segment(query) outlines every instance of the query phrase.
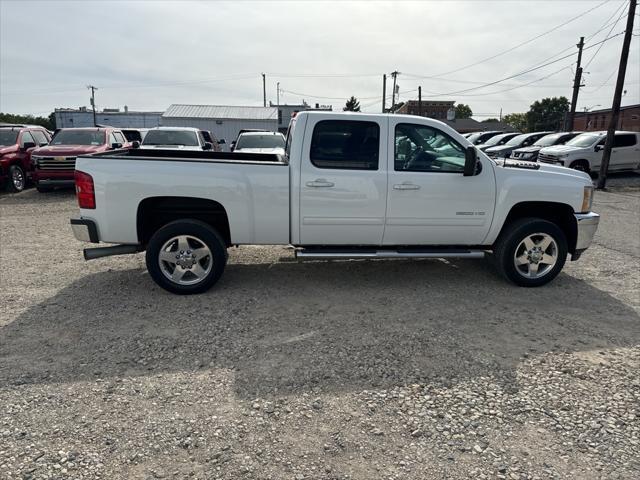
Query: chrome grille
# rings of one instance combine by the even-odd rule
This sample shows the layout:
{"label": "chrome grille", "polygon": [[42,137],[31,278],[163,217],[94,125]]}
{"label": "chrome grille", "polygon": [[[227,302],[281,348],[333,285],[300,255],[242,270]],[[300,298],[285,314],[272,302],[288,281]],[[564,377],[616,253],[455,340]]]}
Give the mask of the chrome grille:
{"label": "chrome grille", "polygon": [[552,155],[544,154],[539,154],[538,157],[538,161],[541,162],[555,164],[563,164],[558,158]]}
{"label": "chrome grille", "polygon": [[59,171],[71,170],[75,169],[76,157],[62,157],[59,159],[56,157],[41,157],[36,160],[37,168],[41,170]]}

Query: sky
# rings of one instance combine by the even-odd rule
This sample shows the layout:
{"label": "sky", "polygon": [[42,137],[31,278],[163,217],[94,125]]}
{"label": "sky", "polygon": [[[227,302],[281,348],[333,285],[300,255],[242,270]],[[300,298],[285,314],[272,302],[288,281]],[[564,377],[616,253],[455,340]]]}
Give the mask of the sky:
{"label": "sky", "polygon": [[[551,96],[571,96],[579,36],[585,36],[583,60],[585,74],[577,105],[578,110],[611,107],[623,36],[626,18],[627,0],[469,1],[282,1],[74,0],[60,1],[0,0],[0,112],[47,115],[55,108],[89,106],[88,84],[96,86],[96,108],[128,108],[132,110],[164,111],[171,103],[262,106],[262,72],[266,75],[267,102],[276,102],[279,81],[281,103],[329,104],[340,111],[351,94],[359,99],[363,111],[380,112],[382,100],[382,74],[398,70],[399,100],[417,99],[417,88],[421,85],[424,99],[450,100],[470,105],[478,120],[503,114],[527,111],[532,101]],[[636,14],[622,105],[640,103],[640,21]],[[391,76],[387,76],[387,106],[391,101]]]}

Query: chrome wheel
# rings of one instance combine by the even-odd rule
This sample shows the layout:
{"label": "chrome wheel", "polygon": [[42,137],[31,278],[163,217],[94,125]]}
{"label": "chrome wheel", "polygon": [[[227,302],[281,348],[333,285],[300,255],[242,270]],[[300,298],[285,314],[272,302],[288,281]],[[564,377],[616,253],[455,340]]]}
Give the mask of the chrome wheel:
{"label": "chrome wheel", "polygon": [[558,259],[559,250],[558,245],[554,238],[545,233],[535,233],[529,235],[522,240],[516,249],[514,255],[514,261],[517,272],[525,278],[534,279],[543,277],[553,269]]}
{"label": "chrome wheel", "polygon": [[12,179],[13,186],[16,191],[22,191],[25,186],[25,181],[24,174],[21,168],[15,166],[12,170],[11,181]]}
{"label": "chrome wheel", "polygon": [[180,285],[194,285],[204,280],[211,271],[213,266],[213,257],[209,248],[203,241],[193,236],[185,235],[182,235],[173,237],[164,243],[159,253],[158,260],[161,271],[170,281]]}

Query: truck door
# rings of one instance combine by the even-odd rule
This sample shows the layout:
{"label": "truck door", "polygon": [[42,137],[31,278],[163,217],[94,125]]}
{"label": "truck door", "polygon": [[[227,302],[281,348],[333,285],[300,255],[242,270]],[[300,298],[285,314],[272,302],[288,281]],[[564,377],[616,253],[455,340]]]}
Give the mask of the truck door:
{"label": "truck door", "polygon": [[444,131],[436,127],[410,123],[405,119],[389,119],[388,171],[388,203],[383,244],[391,245],[481,245],[490,227],[495,203],[495,179],[492,165],[489,160],[481,157],[482,169],[478,175],[465,177],[463,173],[465,158],[465,147],[459,143]]}
{"label": "truck door", "polygon": [[615,133],[614,140],[612,147],[612,151],[610,159],[610,169],[614,170],[621,169],[636,169],[640,161],[640,147],[637,143],[637,137],[635,133]]}
{"label": "truck door", "polygon": [[304,245],[380,245],[382,241],[387,194],[387,171],[385,154],[387,150],[387,118],[374,116],[359,116],[348,120],[323,116],[309,116],[305,130],[305,140],[302,151],[300,187],[300,242]]}

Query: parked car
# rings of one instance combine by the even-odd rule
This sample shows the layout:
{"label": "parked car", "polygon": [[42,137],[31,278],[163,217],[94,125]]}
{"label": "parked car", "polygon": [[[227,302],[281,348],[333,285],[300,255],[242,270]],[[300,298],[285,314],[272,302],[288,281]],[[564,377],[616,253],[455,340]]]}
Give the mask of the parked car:
{"label": "parked car", "polygon": [[560,132],[558,133],[554,133],[544,136],[528,147],[519,148],[512,151],[510,158],[528,161],[536,161],[540,150],[545,147],[564,144],[583,132]]}
{"label": "parked car", "polygon": [[123,128],[121,130],[127,141],[132,142],[136,141],[140,143],[143,141],[145,136],[149,129],[147,128]]}
{"label": "parked car", "polygon": [[269,153],[284,154],[285,140],[284,135],[278,132],[246,132],[239,135],[233,151],[237,153]]}
{"label": "parked car", "polygon": [[545,131],[547,132],[536,132],[517,135],[502,145],[491,147],[484,150],[491,158],[507,158],[511,155],[512,151],[516,149],[530,146],[541,138],[553,132]]}
{"label": "parked car", "polygon": [[485,151],[486,149],[491,147],[503,145],[510,140],[521,134],[518,132],[510,132],[508,133],[503,133],[490,137],[485,143],[481,144],[477,144],[477,146],[481,151]]}
{"label": "parked car", "polygon": [[476,132],[467,137],[470,142],[475,145],[481,145],[487,142],[491,138],[497,135],[506,133],[502,131],[487,131],[485,132]]}
{"label": "parked car", "polygon": [[[566,166],[578,170],[589,173],[598,171],[602,160],[602,152],[605,144],[607,131],[585,132],[575,137],[564,145],[560,145],[543,148],[539,153],[538,160],[540,162]],[[612,148],[609,166],[609,171],[630,170],[640,169],[640,133],[627,131],[616,131]]]}
{"label": "parked car", "polygon": [[220,151],[220,144],[224,144],[224,140],[218,141],[207,131],[189,127],[156,127],[149,130],[146,135],[140,146],[141,149],[171,149],[199,151],[207,150]]}
{"label": "parked car", "polygon": [[33,170],[31,157],[32,153],[37,147],[47,145],[51,138],[47,130],[43,127],[31,125],[0,126],[0,186],[6,185],[12,192],[21,192],[26,186],[28,181],[33,175]]}
{"label": "parked car", "polygon": [[56,187],[72,187],[74,183],[74,170],[77,156],[102,152],[114,149],[131,148],[131,143],[126,140],[121,130],[111,127],[88,127],[84,128],[66,128],[57,130],[48,146],[38,148],[32,152],[33,172],[33,178],[39,192],[47,192]]}
{"label": "parked car", "polygon": [[[406,115],[366,114],[301,111],[289,126],[285,156],[245,153],[242,161],[234,161],[235,154],[160,150],[145,158],[140,150],[117,151],[79,158],[76,179],[80,217],[70,220],[75,237],[81,241],[115,243],[120,245],[84,249],[86,259],[145,250],[149,275],[164,289],[182,294],[203,292],[217,282],[224,270],[229,246],[243,244],[291,244],[298,258],[400,258],[481,257],[490,252],[503,275],[518,285],[533,287],[547,283],[560,272],[569,253],[575,261],[590,244],[600,217],[591,211],[593,184],[587,174],[552,165],[509,160],[493,161],[446,124],[433,119]],[[430,144],[442,138],[451,146],[445,155],[434,150]]]}
{"label": "parked car", "polygon": [[258,129],[240,129],[235,139],[231,142],[230,147],[230,151],[234,151],[237,141],[240,136],[241,135],[248,132],[267,132],[270,130]]}

